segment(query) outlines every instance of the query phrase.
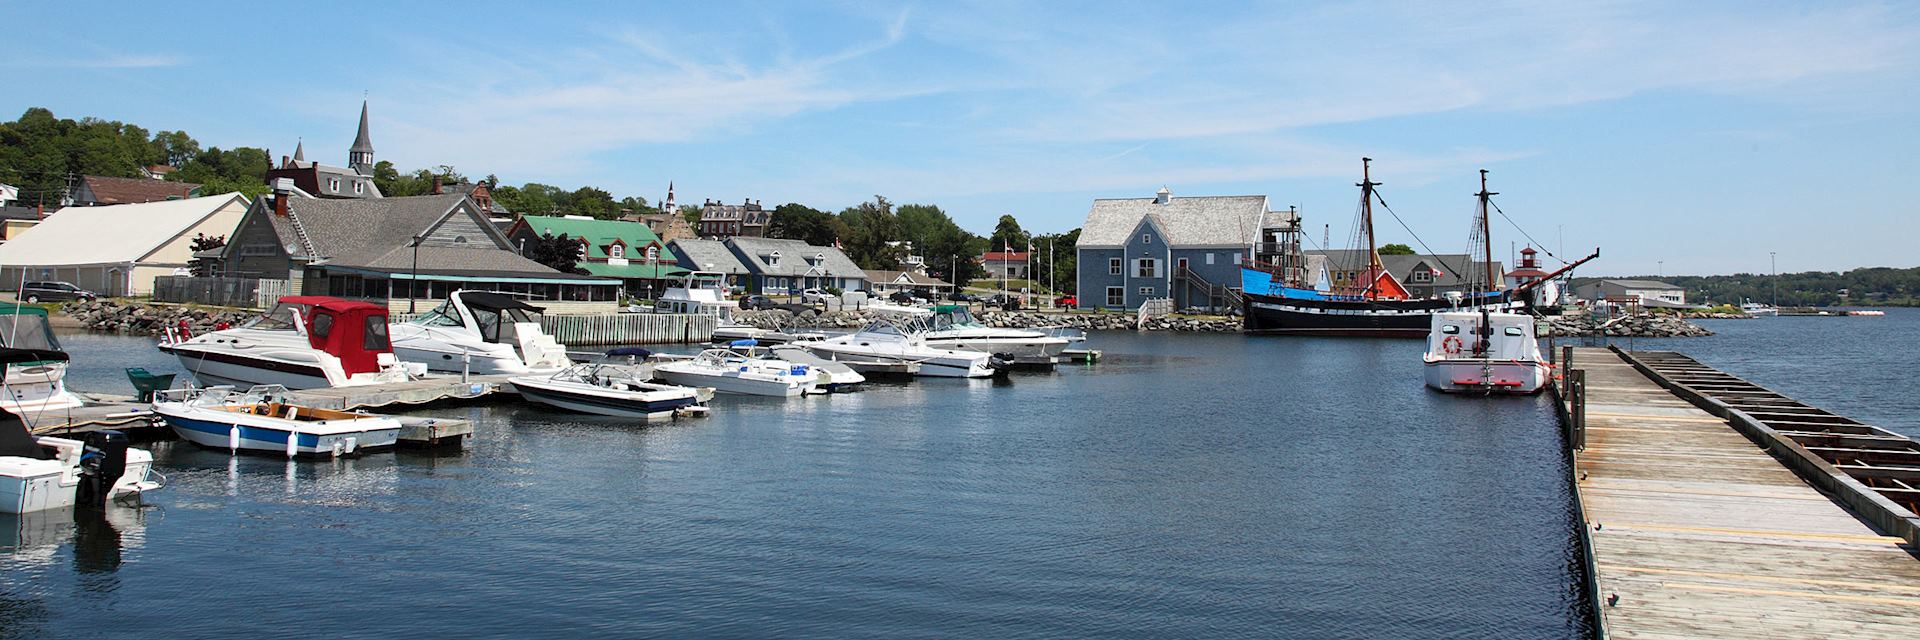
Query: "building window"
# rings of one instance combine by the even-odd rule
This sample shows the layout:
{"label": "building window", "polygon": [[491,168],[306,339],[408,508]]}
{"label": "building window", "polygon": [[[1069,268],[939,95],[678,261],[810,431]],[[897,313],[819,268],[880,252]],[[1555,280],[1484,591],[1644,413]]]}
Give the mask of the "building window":
{"label": "building window", "polygon": [[773,251],[767,257],[767,264],[770,266],[779,266],[780,254],[778,251]]}
{"label": "building window", "polygon": [[1143,245],[1150,244],[1152,239],[1151,234],[1143,233],[1141,237],[1141,242]]}
{"label": "building window", "polygon": [[1113,286],[1106,289],[1106,306],[1113,307],[1125,307],[1124,295],[1122,287]]}
{"label": "building window", "polygon": [[353,184],[353,192],[357,195],[364,193],[364,182],[357,180]]}
{"label": "building window", "polygon": [[1109,260],[1109,275],[1121,275],[1123,270],[1121,258],[1116,257]]}
{"label": "building window", "polygon": [[1238,265],[1243,264],[1243,254],[1237,252],[1233,254],[1233,264]]}
{"label": "building window", "polygon": [[1140,287],[1138,291],[1139,296],[1144,299],[1151,298],[1154,294],[1154,289],[1151,287]]}
{"label": "building window", "polygon": [[646,259],[650,261],[654,261],[658,259],[659,255],[659,247],[655,246],[649,246],[646,250]]}
{"label": "building window", "polygon": [[337,192],[340,189],[339,184],[339,180],[336,178],[328,178],[328,190]]}
{"label": "building window", "polygon": [[1209,252],[1204,254],[1204,263],[1207,265],[1213,265],[1215,262],[1215,254]]}
{"label": "building window", "polygon": [[1434,278],[1431,269],[1420,268],[1415,270],[1411,275],[1411,280],[1416,283],[1431,283]]}
{"label": "building window", "polygon": [[1158,277],[1157,268],[1157,260],[1144,258],[1136,260],[1136,277],[1143,278],[1151,278]]}
{"label": "building window", "polygon": [[614,244],[608,246],[608,254],[610,258],[618,259],[622,259],[625,257],[624,252],[624,246],[618,244]]}

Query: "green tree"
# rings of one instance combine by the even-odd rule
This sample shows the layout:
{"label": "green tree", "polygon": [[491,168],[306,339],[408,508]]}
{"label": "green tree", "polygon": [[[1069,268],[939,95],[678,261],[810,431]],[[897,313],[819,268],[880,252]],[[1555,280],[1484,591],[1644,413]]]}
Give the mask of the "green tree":
{"label": "green tree", "polygon": [[801,240],[815,246],[832,246],[839,238],[839,222],[832,214],[795,203],[788,203],[776,207],[770,217],[767,228],[768,237]]}
{"label": "green tree", "polygon": [[[209,236],[197,233],[191,241],[190,247],[192,252],[197,253],[223,247],[227,244],[225,236]],[[216,261],[194,257],[189,263],[189,268],[193,276],[200,277],[207,277],[215,275],[214,270]]]}
{"label": "green tree", "polygon": [[1077,244],[1081,231],[1077,228],[1063,234],[1047,234],[1033,237],[1033,244],[1037,253],[1036,282],[1045,287],[1050,281],[1056,293],[1075,293],[1077,289]]}
{"label": "green tree", "polygon": [[609,192],[590,186],[578,188],[572,193],[569,202],[569,214],[587,216],[599,219],[610,219],[619,217],[618,207]]}
{"label": "green tree", "polygon": [[842,248],[853,261],[863,269],[878,270],[893,270],[899,268],[900,259],[905,253],[905,248],[892,243],[900,239],[898,223],[893,213],[893,205],[882,196],[876,195],[873,201],[863,203],[843,210],[838,216],[846,225],[848,233],[841,238]]}
{"label": "green tree", "polygon": [[543,234],[532,242],[524,249],[526,258],[560,272],[581,275],[588,275],[587,271],[576,266],[586,246],[585,241],[580,238],[572,238],[564,234]]}
{"label": "green tree", "polygon": [[678,212],[688,224],[697,227],[702,214],[702,207],[695,205],[679,205]]}
{"label": "green tree", "polygon": [[1378,247],[1377,252],[1381,255],[1415,255],[1415,252],[1409,245],[1401,243],[1391,243]]}

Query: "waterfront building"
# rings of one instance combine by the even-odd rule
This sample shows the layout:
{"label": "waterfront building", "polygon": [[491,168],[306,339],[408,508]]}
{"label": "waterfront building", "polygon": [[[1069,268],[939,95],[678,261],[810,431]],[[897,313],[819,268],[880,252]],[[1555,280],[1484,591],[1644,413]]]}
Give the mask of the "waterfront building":
{"label": "waterfront building", "polygon": [[667,281],[688,271],[678,265],[678,259],[646,224],[617,220],[602,220],[581,216],[523,216],[507,229],[506,235],[518,252],[525,255],[527,245],[543,236],[563,236],[582,239],[585,243],[579,267],[596,276],[620,279],[630,294],[651,296],[651,292],[663,290]]}
{"label": "waterfront building", "polygon": [[679,266],[691,271],[706,271],[727,274],[729,283],[754,293],[789,293],[808,288],[836,287],[844,291],[867,290],[867,274],[838,248],[809,245],[801,240],[737,237],[723,240],[674,240],[666,245],[679,259]]}
{"label": "waterfront building", "polygon": [[24,230],[0,246],[0,279],[10,291],[23,281],[62,280],[106,296],[151,295],[155,277],[172,275],[187,268],[193,258],[192,243],[196,235],[222,237],[231,235],[249,206],[245,196],[238,193],[143,203],[85,207],[69,207]]}
{"label": "waterfront building", "polygon": [[749,199],[738,205],[730,205],[714,200],[706,200],[702,206],[700,221],[697,231],[700,237],[706,239],[724,239],[741,236],[750,237],[764,237],[772,212],[762,208],[759,201]]}
{"label": "waterfront building", "polygon": [[254,201],[221,256],[223,272],[244,277],[289,280],[289,292],[381,301],[397,312],[430,309],[457,288],[497,291],[520,296],[554,313],[613,311],[621,281],[617,279],[562,273],[521,256],[505,235],[489,223],[487,216],[465,193],[388,198],[338,199],[306,197],[285,188]]}
{"label": "waterfront building", "polygon": [[976,263],[981,265],[988,277],[993,278],[1005,278],[1024,279],[1029,276],[1031,253],[1023,251],[988,251],[975,258]]}
{"label": "waterfront building", "polygon": [[367,103],[363,101],[357,136],[348,153],[347,167],[332,166],[304,159],[304,142],[298,142],[292,158],[283,156],[279,165],[268,170],[266,178],[269,185],[282,178],[293,180],[293,186],[306,195],[323,198],[382,198],[381,194],[373,181],[374,150],[370,140]]}
{"label": "waterfront building", "polygon": [[883,297],[897,291],[906,291],[910,293],[929,292],[940,298],[953,291],[956,285],[918,271],[866,270],[864,274],[868,282],[868,288],[874,295]]}
{"label": "waterfront building", "polygon": [[1664,282],[1632,279],[1581,279],[1574,280],[1573,288],[1576,298],[1592,301],[1634,302],[1643,306],[1654,307],[1687,307],[1684,288]]}
{"label": "waterfront building", "polygon": [[200,195],[200,185],[147,178],[127,178],[85,175],[79,181],[64,203],[70,206],[95,206],[154,202],[190,198]]}
{"label": "waterfront building", "polygon": [[1269,211],[1268,196],[1174,196],[1164,187],[1151,198],[1096,199],[1082,227],[1077,253],[1078,308],[1133,309],[1148,299],[1175,298],[1177,307],[1209,306],[1210,294],[1240,287],[1240,263],[1250,257],[1264,225],[1295,215],[1287,211]]}

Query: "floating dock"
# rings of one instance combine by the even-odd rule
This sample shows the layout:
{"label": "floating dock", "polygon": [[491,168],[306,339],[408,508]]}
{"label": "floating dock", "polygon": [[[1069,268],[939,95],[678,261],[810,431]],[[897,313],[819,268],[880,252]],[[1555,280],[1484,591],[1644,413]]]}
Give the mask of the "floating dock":
{"label": "floating dock", "polygon": [[[1901,460],[1913,441],[1817,410],[1676,354],[1575,348],[1562,385],[1555,389],[1568,423],[1578,501],[1599,637],[1778,638],[1790,637],[1911,638],[1920,627],[1920,562],[1912,512],[1895,498],[1909,496]],[[1862,470],[1873,486],[1847,475]],[[1769,427],[1762,417],[1781,418]]]}
{"label": "floating dock", "polygon": [[425,378],[405,382],[292,391],[288,394],[298,405],[322,409],[347,410],[388,408],[397,405],[418,405],[447,401],[475,400],[492,394],[513,391],[507,381],[512,375],[479,375],[463,376],[456,374],[431,374]]}

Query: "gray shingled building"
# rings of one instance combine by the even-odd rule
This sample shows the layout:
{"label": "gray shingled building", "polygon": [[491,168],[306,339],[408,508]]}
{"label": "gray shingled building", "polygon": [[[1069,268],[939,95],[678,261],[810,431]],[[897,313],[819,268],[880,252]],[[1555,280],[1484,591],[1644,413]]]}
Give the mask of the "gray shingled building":
{"label": "gray shingled building", "polygon": [[1083,226],[1077,250],[1077,306],[1081,308],[1134,309],[1147,299],[1174,298],[1176,307],[1210,306],[1205,291],[1239,288],[1239,264],[1250,256],[1263,224],[1279,225],[1290,217],[1292,213],[1270,211],[1267,196],[1225,196],[1175,197],[1164,187],[1153,198],[1095,199]]}

